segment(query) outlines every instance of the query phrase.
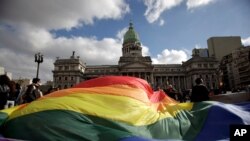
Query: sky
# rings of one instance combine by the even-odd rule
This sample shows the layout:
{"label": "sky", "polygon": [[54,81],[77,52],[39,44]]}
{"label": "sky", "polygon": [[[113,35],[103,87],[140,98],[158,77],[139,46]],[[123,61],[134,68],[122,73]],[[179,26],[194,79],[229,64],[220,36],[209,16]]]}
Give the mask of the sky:
{"label": "sky", "polygon": [[121,49],[122,47],[123,36],[128,29],[129,23],[132,20],[135,30],[139,35],[140,40],[142,44],[144,56],[150,56],[154,64],[178,64],[191,58],[192,49],[197,48],[207,48],[207,39],[211,37],[224,36],[241,36],[242,44],[246,46],[250,44],[250,1],[248,0],[75,0],[71,1],[61,0],[0,0],[0,66],[5,68],[5,71],[11,72],[14,79],[27,78],[31,79],[36,76],[37,63],[34,60],[34,55],[40,51],[44,56],[44,61],[40,65],[39,76],[42,81],[53,80],[53,74],[54,64],[56,57],[68,59],[74,50],[76,56],[80,56],[81,60],[88,65],[116,65],[122,53]]}

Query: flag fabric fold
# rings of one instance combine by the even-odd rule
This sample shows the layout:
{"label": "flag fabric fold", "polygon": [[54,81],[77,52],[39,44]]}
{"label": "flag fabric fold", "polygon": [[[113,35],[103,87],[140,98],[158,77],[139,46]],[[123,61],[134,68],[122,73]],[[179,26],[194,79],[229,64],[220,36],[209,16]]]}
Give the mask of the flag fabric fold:
{"label": "flag fabric fold", "polygon": [[43,141],[48,140],[106,140],[122,140],[126,141],[133,140],[220,140],[229,139],[229,126],[233,124],[250,124],[250,103],[234,104],[226,104],[212,101],[193,103],[179,103],[169,97],[162,91],[158,91],[154,92],[150,86],[145,80],[137,78],[124,76],[107,76],[86,81],[79,84],[72,88],[61,90],[54,92],[28,104],[21,105],[13,108],[0,111],[0,117],[1,133],[3,137],[24,140],[39,140]]}

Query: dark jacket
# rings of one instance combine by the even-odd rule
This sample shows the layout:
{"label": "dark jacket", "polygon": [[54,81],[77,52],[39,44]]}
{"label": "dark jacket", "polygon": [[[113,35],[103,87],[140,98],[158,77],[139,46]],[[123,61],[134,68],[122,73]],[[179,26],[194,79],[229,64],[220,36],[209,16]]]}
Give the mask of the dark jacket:
{"label": "dark jacket", "polygon": [[31,102],[42,96],[42,94],[40,90],[36,84],[31,84],[29,85],[28,85],[27,89],[24,95],[23,96],[24,103]]}
{"label": "dark jacket", "polygon": [[0,110],[3,109],[4,109],[4,106],[7,102],[7,98],[8,100],[10,90],[9,86],[5,85],[0,85]]}
{"label": "dark jacket", "polygon": [[205,87],[207,86],[201,85],[197,85],[192,88],[191,102],[199,102],[209,100],[209,92],[207,88]]}

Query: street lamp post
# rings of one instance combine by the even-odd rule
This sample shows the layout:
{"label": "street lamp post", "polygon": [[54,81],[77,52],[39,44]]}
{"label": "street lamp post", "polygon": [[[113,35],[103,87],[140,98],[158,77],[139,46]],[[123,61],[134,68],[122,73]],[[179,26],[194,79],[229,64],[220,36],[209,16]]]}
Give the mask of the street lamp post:
{"label": "street lamp post", "polygon": [[39,70],[39,64],[43,62],[43,55],[39,52],[40,53],[36,53],[35,56],[35,62],[37,62],[38,63],[37,68],[36,78],[38,78]]}

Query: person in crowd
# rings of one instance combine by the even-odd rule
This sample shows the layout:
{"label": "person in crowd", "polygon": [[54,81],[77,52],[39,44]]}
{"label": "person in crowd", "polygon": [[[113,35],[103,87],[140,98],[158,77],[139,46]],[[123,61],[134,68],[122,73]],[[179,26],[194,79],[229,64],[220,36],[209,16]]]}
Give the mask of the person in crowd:
{"label": "person in crowd", "polygon": [[191,102],[199,102],[209,100],[209,92],[206,86],[202,84],[204,83],[203,82],[202,78],[198,78],[195,80],[196,84],[192,89],[191,100]]}
{"label": "person in crowd", "polygon": [[15,105],[19,105],[20,104],[20,100],[22,92],[22,88],[20,84],[18,83],[16,83],[16,87],[15,98]]}
{"label": "person in crowd", "polygon": [[16,84],[14,81],[10,81],[9,83],[9,87],[10,89],[9,94],[7,100],[7,104],[6,102],[5,108],[7,108],[14,107],[16,103],[15,102],[17,97],[17,93]]}
{"label": "person in crowd", "polygon": [[182,98],[181,96],[181,101],[179,102],[186,102],[188,93],[187,94],[187,90],[183,89],[182,90],[182,95],[181,93]]}
{"label": "person in crowd", "polygon": [[10,80],[8,76],[6,75],[0,75],[0,110],[4,109],[5,104],[6,105],[9,95],[10,91],[10,86],[9,88],[10,82]]}
{"label": "person in crowd", "polygon": [[174,88],[171,84],[169,85],[168,85],[166,90],[164,90],[165,93],[173,99],[177,100],[176,90]]}
{"label": "person in crowd", "polygon": [[14,81],[10,81],[9,85],[10,91],[9,95],[8,100],[13,100],[13,101],[17,98],[16,93],[16,83]]}
{"label": "person in crowd", "polygon": [[28,85],[27,89],[25,93],[25,95],[24,93],[22,100],[23,98],[23,103],[28,103],[33,101],[43,96],[43,94],[39,88],[40,86],[40,80],[39,78],[35,78],[32,80],[32,84]]}
{"label": "person in crowd", "polygon": [[59,88],[57,87],[53,87],[51,86],[47,91],[45,94],[46,96],[46,94],[50,94],[51,93],[59,90]]}

